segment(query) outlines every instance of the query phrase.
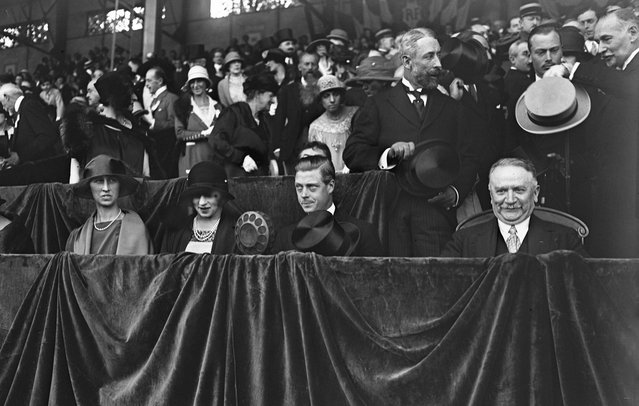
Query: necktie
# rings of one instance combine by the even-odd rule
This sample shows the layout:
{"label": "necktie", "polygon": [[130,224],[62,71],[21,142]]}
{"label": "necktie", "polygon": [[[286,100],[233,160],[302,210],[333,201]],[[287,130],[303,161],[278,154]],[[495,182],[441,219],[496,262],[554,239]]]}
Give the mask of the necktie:
{"label": "necktie", "polygon": [[421,98],[422,94],[420,91],[415,90],[411,90],[407,87],[405,87],[406,92],[411,95],[415,98],[412,103],[414,106],[420,118],[423,117],[425,110],[425,105],[423,99]]}
{"label": "necktie", "polygon": [[513,224],[509,230],[509,236],[506,241],[506,243],[509,253],[516,253],[518,250],[521,244],[518,236],[517,235],[517,231],[514,225]]}

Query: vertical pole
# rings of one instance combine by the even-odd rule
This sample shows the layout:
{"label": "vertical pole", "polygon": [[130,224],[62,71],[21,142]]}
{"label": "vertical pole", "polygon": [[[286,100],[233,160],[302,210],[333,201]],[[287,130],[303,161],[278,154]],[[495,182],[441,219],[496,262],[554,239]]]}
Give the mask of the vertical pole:
{"label": "vertical pole", "polygon": [[143,38],[143,56],[146,57],[146,55],[157,52],[161,47],[160,43],[161,41],[162,6],[162,2],[158,0],[146,0],[145,3],[144,19]]}
{"label": "vertical pole", "polygon": [[112,41],[111,46],[110,70],[113,71],[115,67],[114,66],[115,51],[116,43],[116,35],[117,35],[116,31],[118,15],[119,1],[120,0],[115,0],[115,17],[113,25]]}

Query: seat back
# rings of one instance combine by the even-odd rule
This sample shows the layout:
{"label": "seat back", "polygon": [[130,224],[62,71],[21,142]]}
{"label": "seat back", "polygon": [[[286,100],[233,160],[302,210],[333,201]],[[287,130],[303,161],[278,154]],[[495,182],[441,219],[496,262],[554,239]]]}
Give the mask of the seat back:
{"label": "seat back", "polygon": [[[585,222],[576,217],[564,212],[554,209],[536,206],[533,212],[542,220],[561,225],[575,230],[578,234],[583,244],[584,238],[588,236],[589,230]],[[491,209],[470,217],[461,222],[457,225],[456,230],[459,230],[480,224],[494,219],[494,215]]]}

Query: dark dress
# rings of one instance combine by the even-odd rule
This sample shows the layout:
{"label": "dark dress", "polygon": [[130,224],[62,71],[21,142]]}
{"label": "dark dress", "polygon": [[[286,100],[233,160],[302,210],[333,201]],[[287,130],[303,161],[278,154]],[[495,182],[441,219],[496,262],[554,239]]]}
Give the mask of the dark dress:
{"label": "dark dress", "polygon": [[[62,135],[65,147],[70,151],[71,157],[76,158],[82,167],[93,158],[101,154],[105,154],[123,161],[131,170],[133,176],[142,176],[146,143],[150,142],[142,129],[135,126],[131,129],[122,125],[116,120],[102,116],[92,110],[87,111],[75,106],[69,108],[64,120]],[[154,172],[155,163],[150,161],[151,171]],[[136,120],[131,120],[133,124]]]}
{"label": "dark dress", "polygon": [[0,213],[5,217],[12,221],[4,227],[0,232],[0,253],[5,254],[31,254],[35,253],[33,243],[28,232],[22,223],[11,216],[6,214]]}
{"label": "dark dress", "polygon": [[[236,222],[241,213],[228,205],[224,205],[220,221],[213,244],[211,254],[231,254],[236,252],[234,231]],[[177,253],[184,252],[193,235],[192,226],[193,216],[187,221],[185,226],[180,228],[168,229],[163,239],[161,246],[160,253]]]}
{"label": "dark dress", "polygon": [[[260,113],[260,124],[256,123],[249,105],[245,102],[238,102],[227,107],[221,114],[216,123],[213,131],[209,140],[214,152],[214,161],[224,167],[228,178],[248,176],[267,176],[269,172],[269,162],[272,156],[269,140],[270,136],[265,114]],[[246,155],[250,155],[258,166],[257,170],[249,173],[245,172],[241,166]]]}

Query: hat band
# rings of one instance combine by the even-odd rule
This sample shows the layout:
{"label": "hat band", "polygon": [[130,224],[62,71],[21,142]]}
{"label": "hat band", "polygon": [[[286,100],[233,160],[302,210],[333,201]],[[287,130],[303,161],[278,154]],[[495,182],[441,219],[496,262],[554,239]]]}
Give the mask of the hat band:
{"label": "hat band", "polygon": [[537,115],[529,111],[526,112],[528,116],[532,122],[538,125],[545,126],[553,126],[560,125],[564,123],[573,118],[577,111],[577,100],[575,99],[570,107],[565,111],[559,114],[552,116],[543,116]]}

